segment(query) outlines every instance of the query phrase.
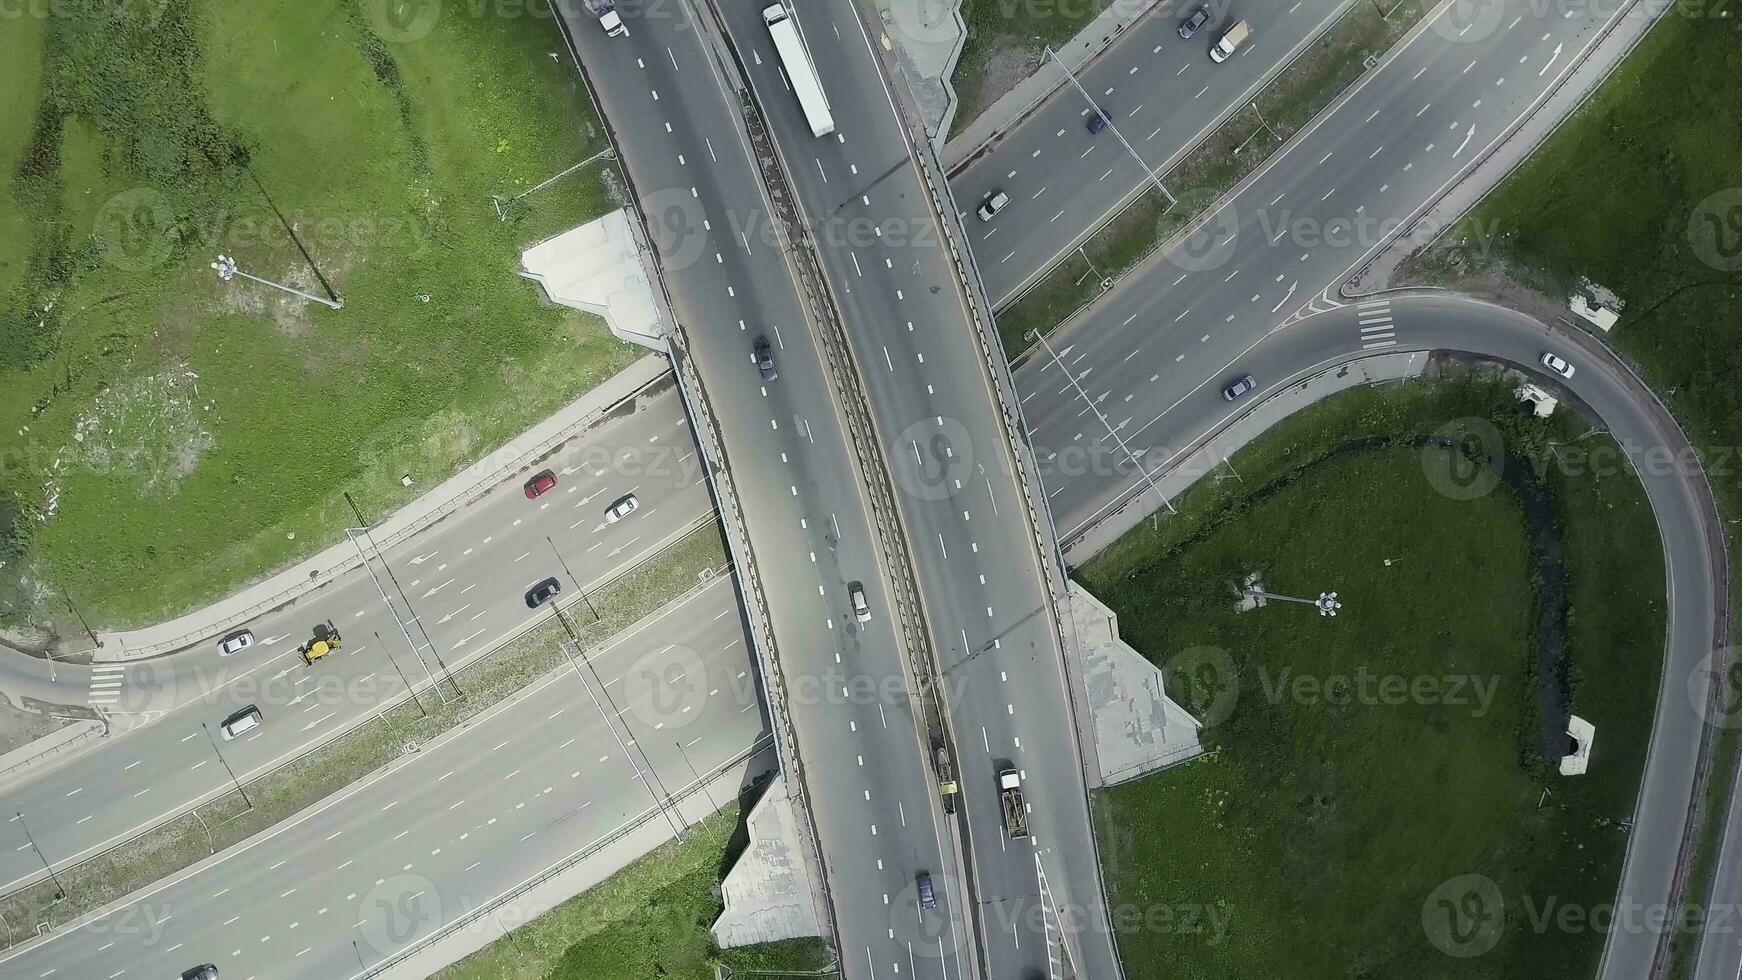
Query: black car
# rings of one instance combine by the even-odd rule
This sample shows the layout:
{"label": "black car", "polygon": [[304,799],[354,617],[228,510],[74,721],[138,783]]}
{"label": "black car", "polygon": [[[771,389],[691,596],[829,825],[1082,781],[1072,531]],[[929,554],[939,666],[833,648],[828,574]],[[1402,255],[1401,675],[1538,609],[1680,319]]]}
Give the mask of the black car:
{"label": "black car", "polygon": [[1178,26],[1178,34],[1181,39],[1191,39],[1209,20],[1211,15],[1208,7],[1200,6],[1183,22]]}
{"label": "black car", "polygon": [[753,346],[754,359],[764,382],[771,382],[778,379],[778,373],[773,356],[772,347],[766,336],[760,335],[755,339]]}
{"label": "black car", "polygon": [[1108,117],[1102,111],[1094,111],[1088,118],[1086,123],[1088,130],[1091,134],[1097,134],[1107,127],[1109,123]]}
{"label": "black car", "polygon": [[554,576],[546,579],[532,587],[525,595],[526,604],[530,608],[537,608],[552,597],[560,592],[560,584]]}

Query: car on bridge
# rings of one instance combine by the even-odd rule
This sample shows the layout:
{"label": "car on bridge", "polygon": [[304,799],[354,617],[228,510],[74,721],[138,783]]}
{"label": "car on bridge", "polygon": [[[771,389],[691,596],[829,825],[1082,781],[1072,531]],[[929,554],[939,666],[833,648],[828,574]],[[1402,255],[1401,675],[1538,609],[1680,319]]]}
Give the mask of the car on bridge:
{"label": "car on bridge", "polygon": [[753,358],[759,370],[763,382],[771,382],[777,380],[779,376],[777,367],[773,355],[772,346],[765,335],[759,335],[755,340],[753,346]]}
{"label": "car on bridge", "polygon": [[1188,40],[1194,36],[1210,19],[1210,9],[1206,6],[1200,6],[1183,22],[1178,26],[1178,34],[1181,39]]}

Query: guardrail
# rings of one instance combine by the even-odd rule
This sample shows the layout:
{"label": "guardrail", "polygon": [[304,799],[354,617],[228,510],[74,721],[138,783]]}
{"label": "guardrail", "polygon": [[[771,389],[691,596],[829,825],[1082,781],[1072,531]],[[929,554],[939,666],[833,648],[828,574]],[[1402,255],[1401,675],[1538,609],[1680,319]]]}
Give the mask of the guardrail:
{"label": "guardrail", "polygon": [[[548,453],[601,422],[625,403],[641,396],[669,376],[663,371],[620,398],[590,412],[582,418],[523,450],[516,451],[513,442],[488,454],[482,462],[504,452],[515,451],[513,455],[445,502],[407,522],[405,526],[376,536],[377,551],[384,551],[412,537],[461,508],[467,506],[497,487],[528,463]],[[352,554],[326,567],[311,571],[306,581],[279,591],[241,610],[219,618],[211,624],[164,640],[138,646],[123,646],[124,655],[119,660],[131,661],[177,650],[210,637],[294,601],[331,583],[343,574],[362,567],[363,561]]]}

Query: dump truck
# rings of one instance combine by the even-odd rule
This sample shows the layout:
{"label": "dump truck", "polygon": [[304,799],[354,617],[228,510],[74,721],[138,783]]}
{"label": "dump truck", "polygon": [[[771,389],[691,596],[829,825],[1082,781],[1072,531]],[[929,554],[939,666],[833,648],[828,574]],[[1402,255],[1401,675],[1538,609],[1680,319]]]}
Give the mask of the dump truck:
{"label": "dump truck", "polygon": [[999,784],[1004,823],[1008,838],[1013,840],[1027,838],[1029,834],[1027,812],[1018,770],[1008,767],[999,773]]}
{"label": "dump truck", "polygon": [[586,7],[600,22],[606,34],[611,37],[625,36],[629,33],[619,14],[616,9],[616,0],[586,0]]}
{"label": "dump truck", "polygon": [[324,623],[318,623],[314,626],[312,639],[298,647],[298,653],[306,665],[312,665],[315,661],[340,648],[342,643],[340,635],[330,620]]}
{"label": "dump truck", "polygon": [[941,739],[933,742],[935,768],[943,810],[947,814],[954,814],[956,810],[956,799],[960,789],[953,775],[953,770],[946,746]]}

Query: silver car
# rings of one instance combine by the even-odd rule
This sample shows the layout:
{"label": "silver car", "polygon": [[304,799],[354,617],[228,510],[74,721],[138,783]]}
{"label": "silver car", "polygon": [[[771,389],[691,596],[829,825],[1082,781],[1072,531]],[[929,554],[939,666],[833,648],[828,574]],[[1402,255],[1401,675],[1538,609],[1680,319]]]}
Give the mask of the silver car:
{"label": "silver car", "polygon": [[861,623],[868,622],[871,618],[862,583],[857,581],[849,582],[849,596],[855,619]]}
{"label": "silver car", "polygon": [[613,502],[606,510],[605,519],[607,523],[615,523],[635,512],[638,507],[638,501],[634,494],[626,494]]}
{"label": "silver car", "polygon": [[232,714],[221,723],[221,730],[225,740],[232,740],[260,726],[263,720],[258,706],[250,705]]}
{"label": "silver car", "polygon": [[242,629],[227,635],[220,642],[220,655],[226,657],[236,654],[253,646],[256,640],[250,630]]}

